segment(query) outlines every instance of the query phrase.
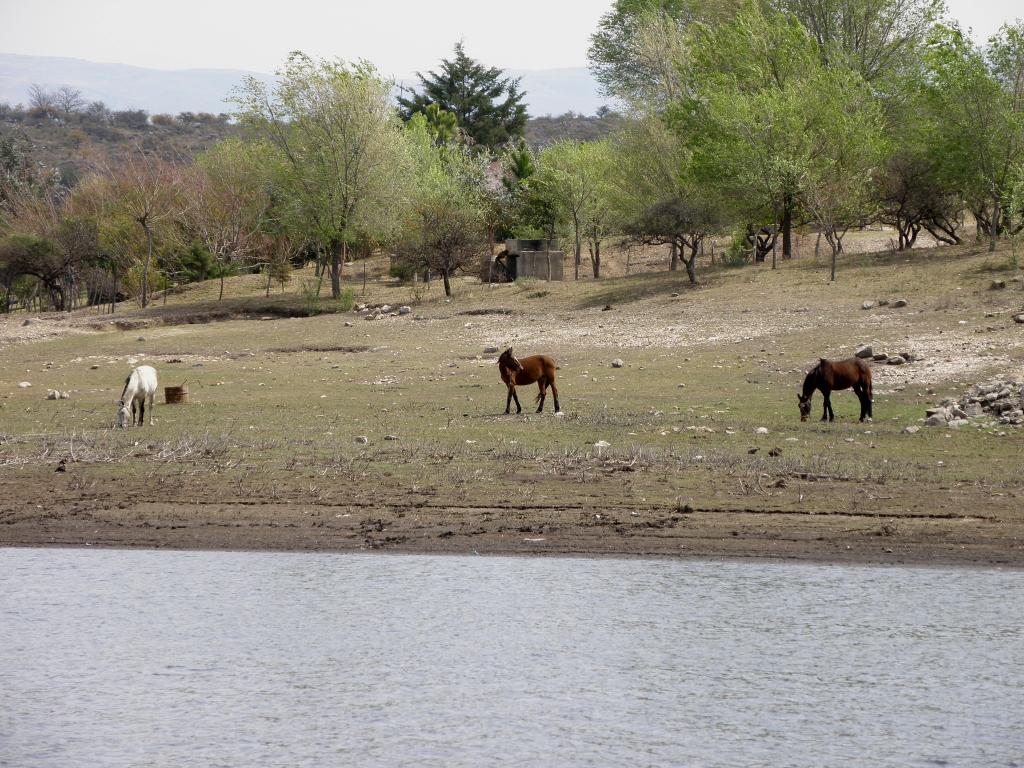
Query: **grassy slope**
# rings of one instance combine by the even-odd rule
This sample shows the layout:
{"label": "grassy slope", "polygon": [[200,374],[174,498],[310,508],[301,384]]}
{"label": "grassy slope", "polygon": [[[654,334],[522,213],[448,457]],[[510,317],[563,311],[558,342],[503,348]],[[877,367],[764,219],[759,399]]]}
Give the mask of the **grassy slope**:
{"label": "grassy slope", "polygon": [[[552,507],[522,527],[543,531],[553,550],[731,552],[723,537],[748,543],[742,554],[775,554],[773,539],[818,556],[832,557],[843,548],[904,551],[982,541],[1020,558],[1017,544],[1005,540],[1020,531],[1024,430],[975,427],[904,434],[929,405],[995,373],[1022,376],[1024,331],[1010,316],[1024,307],[1020,282],[1003,291],[986,290],[993,275],[1008,277],[1006,253],[991,257],[966,249],[945,249],[906,256],[853,257],[830,286],[823,265],[801,259],[776,270],[706,271],[699,289],[685,285],[685,275],[653,274],[578,283],[483,286],[466,279],[448,304],[435,286],[422,295],[372,278],[364,301],[415,304],[413,314],[369,323],[354,314],[173,325],[216,309],[265,312],[257,277],[233,279],[220,306],[212,283],[169,298],[167,307],[129,315],[144,329],[73,334],[0,348],[0,410],[6,522],[33,523],[24,513],[26,483],[44,481],[56,491],[64,510],[121,510],[127,496],[156,504],[131,519],[187,519],[186,497],[235,516],[237,504],[276,504],[274,515],[316,516],[358,545],[376,536],[322,511],[352,505],[354,510]],[[837,424],[798,423],[795,394],[805,372],[819,356],[846,356],[862,341],[891,352],[909,348],[926,359],[905,368],[876,367],[875,424],[858,425],[855,397],[836,394]],[[504,395],[487,343],[553,354],[561,365],[559,385],[565,416],[503,416]],[[157,404],[157,426],[129,432],[109,431],[120,386],[131,364],[155,363],[164,385],[189,380],[193,404],[176,408]],[[492,521],[456,515],[438,523],[454,539]],[[507,551],[542,550],[549,546],[528,533],[488,545]],[[863,299],[908,298],[908,309],[860,310]],[[559,540],[553,531],[610,524],[614,530],[583,531],[584,545]],[[74,391],[70,401],[43,401],[47,387]],[[275,304],[298,307],[297,280]],[[56,459],[74,455],[73,471],[54,475]],[[612,444],[600,456],[592,446],[601,439]],[[511,314],[465,314],[498,307]],[[529,414],[533,388],[520,395]],[[615,356],[627,362],[622,370],[609,367]],[[417,539],[407,531],[395,545]]]}

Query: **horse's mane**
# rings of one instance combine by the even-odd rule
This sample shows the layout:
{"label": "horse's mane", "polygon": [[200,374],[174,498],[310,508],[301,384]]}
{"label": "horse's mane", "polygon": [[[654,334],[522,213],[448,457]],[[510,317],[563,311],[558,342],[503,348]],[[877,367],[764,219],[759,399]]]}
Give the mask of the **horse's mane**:
{"label": "horse's mane", "polygon": [[822,363],[826,361],[823,357],[816,366],[809,371],[804,380],[803,387],[803,393],[804,397],[808,397],[812,395],[817,386],[818,380],[820,376]]}
{"label": "horse's mane", "polygon": [[129,375],[126,379],[124,388],[122,392],[121,398],[122,402],[126,393],[131,380],[131,375]]}

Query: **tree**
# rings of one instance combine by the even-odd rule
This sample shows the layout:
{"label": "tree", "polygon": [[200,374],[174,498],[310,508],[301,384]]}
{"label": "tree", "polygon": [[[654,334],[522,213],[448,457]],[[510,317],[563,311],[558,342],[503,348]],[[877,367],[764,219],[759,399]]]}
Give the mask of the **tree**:
{"label": "tree", "polygon": [[563,140],[542,151],[536,183],[552,203],[559,221],[569,229],[574,243],[574,279],[579,279],[583,237],[592,232],[591,242],[597,244],[592,262],[595,277],[600,277],[600,234],[602,238],[612,215],[612,208],[607,203],[610,193],[611,152],[608,141],[592,142],[581,142]]}
{"label": "tree", "polygon": [[460,270],[475,264],[488,245],[485,191],[487,180],[485,163],[481,158],[473,156],[467,148],[458,144],[437,147],[431,142],[424,128],[413,123],[410,138],[416,158],[416,188],[399,241],[398,253],[401,258],[417,267],[426,267],[441,274],[446,296],[452,296],[451,277]]}
{"label": "tree", "polygon": [[798,21],[748,1],[730,21],[714,28],[702,28],[696,31],[687,74],[689,95],[681,100],[672,116],[677,129],[690,136],[698,179],[718,187],[720,192],[747,213],[748,220],[782,233],[784,259],[792,255],[791,233],[797,198],[800,170],[793,165],[794,156],[800,154],[806,137],[800,133],[814,114],[797,115],[795,109],[806,101],[802,85],[822,67],[813,41]]}
{"label": "tree", "polygon": [[234,266],[261,253],[264,246],[262,231],[271,206],[263,156],[269,148],[257,143],[247,143],[239,139],[228,139],[218,143],[197,158],[195,164],[184,174],[183,187],[190,204],[182,213],[181,222],[190,239],[200,242],[218,263],[220,277],[220,291],[219,300],[223,298],[225,276],[230,266]]}
{"label": "tree", "polygon": [[504,77],[501,68],[487,67],[466,55],[462,41],[455,45],[454,58],[443,60],[439,72],[430,71],[426,76],[418,72],[421,90],[408,97],[400,96],[398,100],[405,120],[435,104],[442,110],[453,114],[461,130],[476,144],[494,153],[505,144],[523,136],[527,115],[518,79]]}
{"label": "tree", "polygon": [[978,49],[955,27],[939,27],[926,53],[927,78],[924,86],[923,99],[934,128],[930,138],[935,155],[941,162],[943,175],[954,180],[973,211],[980,230],[989,234],[989,251],[994,251],[1005,225],[1004,216],[1015,167],[1024,157],[1024,78],[1017,74],[1024,66],[1023,26],[1005,27],[991,39],[987,50]]}
{"label": "tree", "polygon": [[423,113],[428,129],[436,144],[444,144],[454,141],[458,136],[459,127],[457,118],[454,114],[443,109],[436,103],[428,104]]}
{"label": "tree", "polygon": [[399,121],[390,101],[391,85],[367,62],[351,65],[338,61],[315,61],[301,52],[292,53],[273,90],[251,77],[235,95],[240,122],[277,151],[287,172],[283,176],[284,196],[292,201],[291,214],[301,220],[310,237],[330,254],[332,296],[339,299],[342,266],[349,246],[361,233],[387,231],[396,217],[398,205],[404,197],[406,154]]}
{"label": "tree", "polygon": [[34,82],[28,89],[28,103],[30,111],[36,112],[40,114],[51,114],[54,110],[54,95],[43,86]]}
{"label": "tree", "polygon": [[[647,235],[642,220],[650,221],[650,212],[662,204],[677,204],[683,206],[693,199],[717,197],[712,186],[699,188],[692,175],[690,164],[690,154],[682,138],[671,131],[660,117],[648,116],[632,122],[614,137],[613,194],[616,206],[631,233],[643,243]],[[678,269],[681,239],[673,236],[658,240],[670,245],[670,272]]]}
{"label": "tree", "polygon": [[140,304],[146,308],[150,298],[150,277],[154,262],[155,241],[158,229],[169,222],[186,204],[181,197],[181,174],[173,164],[137,149],[123,156],[115,166],[107,171],[105,182],[97,185],[96,190],[100,197],[98,202],[105,214],[114,217],[122,216],[138,226],[145,238],[145,254],[141,260]]}
{"label": "tree", "polygon": [[52,95],[53,101],[56,107],[62,112],[65,119],[68,119],[73,114],[82,110],[86,103],[81,91],[70,86],[62,86],[55,91]]}
{"label": "tree", "polygon": [[707,235],[722,227],[721,209],[711,201],[698,198],[689,199],[673,198],[658,203],[645,210],[626,226],[627,232],[640,242],[647,244],[671,244],[685,266],[690,284],[696,284],[696,260],[701,243]]}
{"label": "tree", "polygon": [[793,15],[808,31],[817,44],[821,57],[827,67],[854,69],[866,82],[873,83],[898,75],[913,64],[932,27],[941,18],[944,8],[943,0],[771,0],[774,7],[781,12]]}
{"label": "tree", "polygon": [[602,16],[592,37],[588,55],[592,70],[605,95],[630,103],[636,108],[650,103],[661,104],[679,97],[676,67],[682,53],[681,34],[692,25],[699,23],[712,25],[729,17],[738,3],[734,0],[616,0],[611,10]]}

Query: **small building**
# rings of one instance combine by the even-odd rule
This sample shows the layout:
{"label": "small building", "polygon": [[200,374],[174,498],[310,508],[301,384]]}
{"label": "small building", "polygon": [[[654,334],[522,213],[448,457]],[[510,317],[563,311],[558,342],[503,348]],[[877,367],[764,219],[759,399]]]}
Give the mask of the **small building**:
{"label": "small building", "polygon": [[547,240],[507,239],[505,250],[499,254],[482,258],[480,282],[510,282],[522,278],[533,278],[548,281],[564,281],[564,253],[557,249],[557,240]]}

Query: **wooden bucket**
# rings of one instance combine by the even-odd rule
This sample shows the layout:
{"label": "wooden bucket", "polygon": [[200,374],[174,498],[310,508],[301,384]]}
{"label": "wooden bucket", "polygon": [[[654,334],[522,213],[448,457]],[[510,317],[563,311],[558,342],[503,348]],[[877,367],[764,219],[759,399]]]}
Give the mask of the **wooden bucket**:
{"label": "wooden bucket", "polygon": [[171,386],[165,387],[165,404],[183,404],[187,402],[188,396],[188,388],[187,383],[183,383],[179,386]]}

